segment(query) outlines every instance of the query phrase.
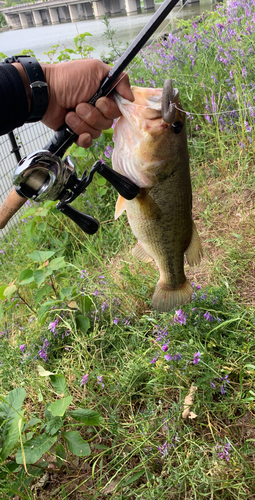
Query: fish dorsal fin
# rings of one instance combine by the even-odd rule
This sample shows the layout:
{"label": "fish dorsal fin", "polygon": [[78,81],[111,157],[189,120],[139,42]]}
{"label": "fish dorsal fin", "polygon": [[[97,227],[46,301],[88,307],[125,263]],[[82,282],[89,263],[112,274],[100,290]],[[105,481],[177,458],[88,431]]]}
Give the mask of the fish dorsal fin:
{"label": "fish dorsal fin", "polygon": [[116,203],[115,212],[115,220],[124,212],[126,208],[125,203],[125,198],[120,195],[119,195]]}

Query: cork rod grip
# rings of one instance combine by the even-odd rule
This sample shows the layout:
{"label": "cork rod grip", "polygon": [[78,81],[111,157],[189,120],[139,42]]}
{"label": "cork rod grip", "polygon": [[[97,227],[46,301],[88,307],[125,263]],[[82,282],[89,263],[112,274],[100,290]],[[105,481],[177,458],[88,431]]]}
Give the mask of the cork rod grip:
{"label": "cork rod grip", "polygon": [[7,223],[20,208],[24,205],[27,200],[27,198],[22,197],[17,194],[14,187],[12,189],[0,207],[0,229],[3,229],[6,225]]}

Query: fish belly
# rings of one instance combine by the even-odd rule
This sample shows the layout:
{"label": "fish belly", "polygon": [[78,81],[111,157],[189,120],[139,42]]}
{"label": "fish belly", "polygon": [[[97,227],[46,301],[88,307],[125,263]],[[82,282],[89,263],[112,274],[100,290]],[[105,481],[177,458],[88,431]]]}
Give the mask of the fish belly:
{"label": "fish belly", "polygon": [[163,189],[158,186],[148,190],[141,190],[141,193],[133,201],[126,201],[126,207],[129,223],[134,234],[137,238],[143,250],[145,255],[154,259],[159,269],[160,275],[160,279],[156,286],[152,300],[152,304],[153,308],[162,312],[166,312],[179,305],[190,302],[192,293],[192,287],[186,278],[184,271],[184,254],[190,244],[192,237],[191,191],[188,189],[189,193],[180,193],[171,186],[171,192],[166,184]]}

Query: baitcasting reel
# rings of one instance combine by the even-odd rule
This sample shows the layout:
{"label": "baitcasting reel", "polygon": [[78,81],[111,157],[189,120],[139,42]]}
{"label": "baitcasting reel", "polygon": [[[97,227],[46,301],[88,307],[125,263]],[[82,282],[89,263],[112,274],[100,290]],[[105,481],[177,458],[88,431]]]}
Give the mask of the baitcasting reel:
{"label": "baitcasting reel", "polygon": [[56,207],[71,219],[85,232],[92,235],[99,229],[99,222],[93,217],[78,211],[68,204],[73,201],[82,193],[86,190],[87,186],[91,183],[94,173],[97,172],[110,182],[124,198],[130,200],[136,197],[139,191],[139,187],[122,175],[114,171],[101,160],[96,161],[92,167],[89,175],[85,169],[81,178],[78,178],[73,161],[68,155],[63,160],[59,157],[46,150],[39,150],[23,158],[16,167],[13,177],[13,182],[16,191],[20,196],[38,201],[47,200],[60,200]]}

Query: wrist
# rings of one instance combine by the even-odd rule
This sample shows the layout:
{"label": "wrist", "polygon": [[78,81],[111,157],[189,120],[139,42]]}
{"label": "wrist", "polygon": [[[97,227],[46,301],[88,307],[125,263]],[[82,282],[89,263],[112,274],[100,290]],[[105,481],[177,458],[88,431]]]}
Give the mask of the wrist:
{"label": "wrist", "polygon": [[4,60],[4,63],[9,64],[15,64],[16,68],[20,75],[23,82],[27,97],[29,111],[29,115],[26,121],[28,123],[36,122],[41,120],[47,109],[48,105],[48,89],[47,84],[45,81],[44,73],[39,63],[35,57],[26,55],[18,55],[9,57]]}

